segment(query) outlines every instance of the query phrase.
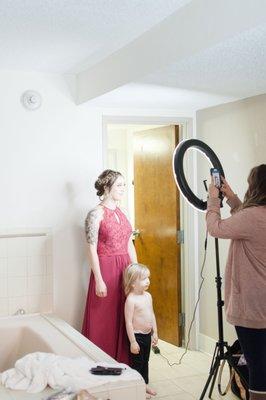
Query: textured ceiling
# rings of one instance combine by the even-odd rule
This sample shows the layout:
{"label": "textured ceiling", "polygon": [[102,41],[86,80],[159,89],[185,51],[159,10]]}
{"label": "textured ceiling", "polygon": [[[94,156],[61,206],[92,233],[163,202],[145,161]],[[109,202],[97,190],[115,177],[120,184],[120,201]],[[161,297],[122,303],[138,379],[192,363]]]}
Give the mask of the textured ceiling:
{"label": "textured ceiling", "polygon": [[49,72],[77,72],[93,64],[122,47],[158,23],[192,0],[0,0],[0,69],[31,70]]}
{"label": "textured ceiling", "polygon": [[232,39],[219,44],[181,62],[170,65],[142,79],[141,82],[159,85],[200,91],[218,94],[226,96],[246,97],[266,92],[266,26],[261,26],[250,30],[236,36]]}
{"label": "textured ceiling", "polygon": [[[193,0],[0,0],[0,70],[21,70],[63,73],[68,72],[78,72],[88,68],[129,43]],[[176,107],[180,104],[185,107],[207,105],[205,94],[212,94],[211,102],[216,102],[246,97],[266,92],[266,26],[258,26],[257,28],[247,31],[202,52],[177,63],[172,64],[124,88],[118,89],[111,95],[107,93],[105,97],[100,97],[95,104],[115,103],[133,106],[140,104],[147,106],[151,104],[155,107],[171,106]],[[160,92],[161,100],[155,94]],[[194,96],[192,103],[189,96]],[[167,92],[166,87],[172,88]],[[201,95],[203,100],[198,101]]]}

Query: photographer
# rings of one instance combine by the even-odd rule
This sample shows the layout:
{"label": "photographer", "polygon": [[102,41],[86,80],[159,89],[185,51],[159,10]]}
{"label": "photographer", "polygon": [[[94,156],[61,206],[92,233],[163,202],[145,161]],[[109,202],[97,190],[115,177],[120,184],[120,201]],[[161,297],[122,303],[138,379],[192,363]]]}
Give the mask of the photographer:
{"label": "photographer", "polygon": [[218,238],[231,239],[225,274],[225,309],[227,321],[234,326],[248,365],[250,397],[251,400],[266,400],[266,165],[262,164],[252,169],[248,178],[248,188],[242,204],[223,177],[221,189],[231,209],[232,216],[226,219],[221,219],[219,191],[213,183],[209,186],[209,195],[206,219],[208,232],[213,236]]}

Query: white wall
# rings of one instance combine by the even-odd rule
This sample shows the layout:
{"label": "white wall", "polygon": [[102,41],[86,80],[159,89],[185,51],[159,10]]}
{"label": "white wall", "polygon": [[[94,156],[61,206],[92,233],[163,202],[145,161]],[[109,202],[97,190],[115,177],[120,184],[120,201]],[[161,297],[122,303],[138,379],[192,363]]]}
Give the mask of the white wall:
{"label": "white wall", "polygon": [[127,192],[122,201],[121,206],[128,210],[128,191],[129,183],[127,179],[128,173],[128,166],[127,162],[128,158],[127,149],[128,145],[127,144],[128,140],[126,128],[117,126],[119,127],[108,130],[107,135],[108,136],[107,151],[108,160],[107,161],[107,168],[113,169],[119,171],[125,177],[127,189]]}
{"label": "white wall", "polygon": [[[88,267],[85,252],[84,229],[84,219],[89,209],[97,203],[94,187],[95,178],[103,170],[106,144],[103,137],[103,115],[110,119],[115,116],[146,118],[168,117],[175,118],[182,116],[189,117],[194,115],[192,111],[185,114],[174,110],[130,109],[100,109],[92,108],[89,103],[78,106],[74,104],[72,90],[74,77],[69,76],[64,78],[60,75],[3,71],[0,74],[1,91],[0,96],[0,179],[1,185],[0,208],[0,229],[35,228],[44,227],[51,228],[53,232],[54,292],[55,313],[76,327],[81,327],[88,281]],[[27,89],[39,90],[43,98],[42,108],[35,111],[27,111],[20,103],[20,95]]]}
{"label": "white wall", "polygon": [[[197,126],[197,137],[205,142],[215,151],[223,166],[226,177],[235,192],[242,198],[247,188],[247,177],[251,168],[266,161],[266,116],[265,112],[266,106],[266,95],[261,95],[243,100],[198,111],[196,116]],[[204,287],[200,305],[200,333],[204,343],[208,342],[208,338],[217,339],[216,291],[214,279],[215,276],[214,239],[209,237],[207,261],[204,273],[205,277]],[[203,255],[203,245],[205,233],[205,214],[200,214],[199,221],[199,257],[201,263]],[[220,240],[220,252],[221,270],[223,275],[227,256],[229,241],[225,240]],[[230,342],[234,339],[235,335],[234,330],[229,324],[225,323],[225,337]],[[199,160],[199,176],[208,176],[209,172],[206,162]],[[222,211],[222,217],[229,216],[229,208],[225,205]]]}
{"label": "white wall", "polygon": [[[76,326],[80,326],[86,289],[87,264],[85,258],[84,246],[83,223],[87,210],[95,204],[96,199],[93,188],[93,183],[102,166],[102,148],[101,137],[102,121],[101,114],[95,110],[91,110],[85,105],[77,107],[72,100],[68,85],[65,79],[57,75],[11,72],[0,72],[1,87],[0,102],[1,115],[0,122],[0,179],[1,185],[0,208],[0,220],[1,228],[46,227],[53,229],[54,249],[54,267],[55,311],[62,317]],[[19,102],[23,90],[32,89],[39,91],[43,97],[43,105],[38,111],[26,111]]]}

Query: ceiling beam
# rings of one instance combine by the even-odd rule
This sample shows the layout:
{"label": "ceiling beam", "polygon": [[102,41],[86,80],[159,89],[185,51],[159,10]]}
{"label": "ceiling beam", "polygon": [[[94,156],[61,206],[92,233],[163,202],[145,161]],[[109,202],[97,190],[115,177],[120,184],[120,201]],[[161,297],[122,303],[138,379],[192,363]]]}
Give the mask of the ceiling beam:
{"label": "ceiling beam", "polygon": [[189,3],[132,42],[95,65],[77,75],[77,105],[99,96],[127,83],[137,80],[169,64],[180,61],[214,45],[266,22],[266,0],[194,0]]}

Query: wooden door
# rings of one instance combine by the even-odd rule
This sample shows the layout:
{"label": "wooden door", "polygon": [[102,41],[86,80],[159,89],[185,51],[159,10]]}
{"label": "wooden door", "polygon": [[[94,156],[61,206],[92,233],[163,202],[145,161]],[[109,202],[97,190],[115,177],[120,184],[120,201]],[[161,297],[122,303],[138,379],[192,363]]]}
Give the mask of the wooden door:
{"label": "wooden door", "polygon": [[179,326],[179,316],[181,303],[180,246],[177,242],[177,233],[180,224],[179,195],[174,179],[172,169],[172,155],[178,140],[178,126],[166,126],[139,132],[134,135],[134,177],[135,229],[139,229],[140,235],[135,239],[138,261],[149,266],[151,273],[151,282],[150,291],[153,297],[154,308],[157,321],[159,338],[175,345],[181,346],[181,330]]}

